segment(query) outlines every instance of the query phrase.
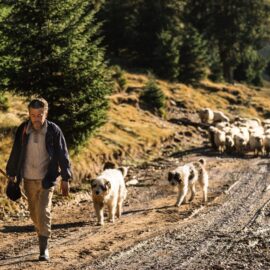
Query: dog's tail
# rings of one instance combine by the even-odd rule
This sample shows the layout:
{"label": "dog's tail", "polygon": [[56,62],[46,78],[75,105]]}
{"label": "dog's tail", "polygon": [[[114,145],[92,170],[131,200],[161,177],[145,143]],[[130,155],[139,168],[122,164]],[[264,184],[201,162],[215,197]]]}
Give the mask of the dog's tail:
{"label": "dog's tail", "polygon": [[116,169],[120,170],[123,175],[124,179],[125,178],[128,172],[128,167],[120,167]]}
{"label": "dog's tail", "polygon": [[201,160],[200,158],[198,162],[201,163],[204,167],[206,164],[206,160],[203,158],[201,158]]}

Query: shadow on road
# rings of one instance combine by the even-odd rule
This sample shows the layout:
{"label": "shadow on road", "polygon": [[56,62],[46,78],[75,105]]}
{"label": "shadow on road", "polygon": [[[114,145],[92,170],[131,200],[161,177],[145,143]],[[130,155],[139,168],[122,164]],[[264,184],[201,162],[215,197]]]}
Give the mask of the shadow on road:
{"label": "shadow on road", "polygon": [[[187,155],[194,154],[201,155],[199,156],[214,157],[218,157],[226,159],[227,158],[234,158],[246,160],[251,159],[257,158],[253,156],[255,155],[249,154],[244,154],[246,155],[235,153],[220,153],[216,150],[212,148],[208,147],[200,147],[196,148],[192,148],[187,150],[175,152],[170,155],[170,157],[179,158],[181,158]],[[259,157],[263,159],[265,157]]]}
{"label": "shadow on road", "polygon": [[[33,232],[35,231],[34,226],[30,225],[25,225],[27,226],[4,226],[4,228],[0,230],[1,233],[26,233]],[[84,222],[78,222],[59,224],[53,224],[52,227],[53,230],[60,229],[65,229],[77,227],[82,227],[88,225],[88,223],[83,221]]]}

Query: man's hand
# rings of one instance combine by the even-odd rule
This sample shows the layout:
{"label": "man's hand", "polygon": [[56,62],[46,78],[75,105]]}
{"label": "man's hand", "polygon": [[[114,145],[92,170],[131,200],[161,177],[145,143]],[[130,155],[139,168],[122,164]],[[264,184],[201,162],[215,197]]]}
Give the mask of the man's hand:
{"label": "man's hand", "polygon": [[63,181],[62,179],[61,183],[61,187],[62,195],[64,196],[68,196],[69,194],[69,182],[67,181]]}

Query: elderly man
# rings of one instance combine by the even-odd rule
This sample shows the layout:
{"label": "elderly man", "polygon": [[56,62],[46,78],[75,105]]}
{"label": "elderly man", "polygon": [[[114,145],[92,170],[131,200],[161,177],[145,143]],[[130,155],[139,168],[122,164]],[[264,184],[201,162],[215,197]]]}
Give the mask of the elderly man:
{"label": "elderly man", "polygon": [[48,102],[41,98],[32,100],[28,106],[29,116],[29,120],[21,124],[17,130],[12,150],[7,164],[6,171],[10,181],[15,181],[15,177],[18,183],[23,179],[25,193],[27,197],[30,215],[38,235],[40,252],[39,260],[44,261],[49,261],[48,240],[51,234],[51,209],[53,193],[57,178],[60,174],[62,179],[61,183],[62,195],[67,196],[69,192],[69,181],[71,178],[71,173],[69,157],[65,139],[61,130],[56,124],[47,120],[48,108]]}

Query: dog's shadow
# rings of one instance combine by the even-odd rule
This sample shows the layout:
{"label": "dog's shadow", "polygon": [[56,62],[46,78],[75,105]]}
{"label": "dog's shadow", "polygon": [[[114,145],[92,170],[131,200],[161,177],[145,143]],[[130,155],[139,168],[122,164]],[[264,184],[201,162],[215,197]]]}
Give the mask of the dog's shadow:
{"label": "dog's shadow", "polygon": [[167,209],[172,210],[177,208],[173,205],[168,205],[170,206],[155,207],[151,208],[139,209],[124,211],[123,214],[123,215],[127,215],[139,213],[144,213],[152,211],[162,210]]}

